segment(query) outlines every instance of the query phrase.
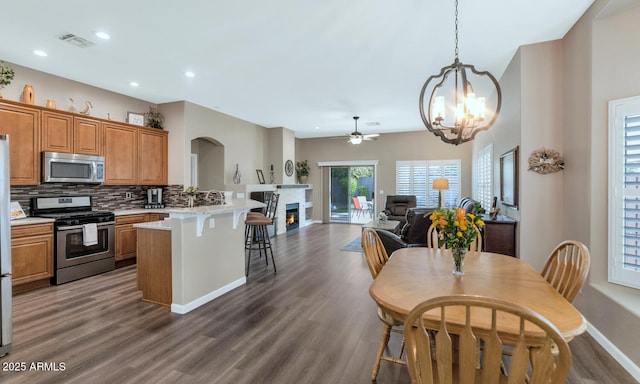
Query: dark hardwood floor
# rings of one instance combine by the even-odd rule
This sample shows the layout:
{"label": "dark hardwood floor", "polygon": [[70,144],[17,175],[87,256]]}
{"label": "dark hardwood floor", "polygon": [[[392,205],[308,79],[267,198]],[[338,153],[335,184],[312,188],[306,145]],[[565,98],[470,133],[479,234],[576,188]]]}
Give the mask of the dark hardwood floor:
{"label": "dark hardwood floor", "polygon": [[[14,345],[12,353],[1,359],[0,383],[297,383],[370,383],[370,374],[382,329],[374,303],[368,293],[371,278],[363,254],[339,251],[341,247],[360,235],[360,225],[313,225],[274,238],[278,274],[256,257],[252,263],[252,273],[247,284],[185,315],[172,314],[167,308],[142,302],[140,292],[136,289],[135,266],[55,287],[50,287],[14,296]],[[623,384],[636,382],[586,333],[570,343],[574,357],[569,383]],[[383,361],[377,383],[409,383],[410,379],[404,366]],[[392,339],[394,352],[398,341]]]}

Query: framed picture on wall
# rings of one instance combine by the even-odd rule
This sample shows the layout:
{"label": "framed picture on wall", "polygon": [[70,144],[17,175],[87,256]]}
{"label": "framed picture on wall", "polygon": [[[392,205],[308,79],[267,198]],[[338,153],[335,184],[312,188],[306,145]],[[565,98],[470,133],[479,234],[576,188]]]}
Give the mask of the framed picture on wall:
{"label": "framed picture on wall", "polygon": [[500,156],[500,199],[502,204],[511,207],[517,208],[518,204],[518,147],[516,147],[506,152]]}
{"label": "framed picture on wall", "polygon": [[265,179],[263,173],[261,169],[257,169],[256,171],[258,176],[259,183],[261,184],[265,184]]}

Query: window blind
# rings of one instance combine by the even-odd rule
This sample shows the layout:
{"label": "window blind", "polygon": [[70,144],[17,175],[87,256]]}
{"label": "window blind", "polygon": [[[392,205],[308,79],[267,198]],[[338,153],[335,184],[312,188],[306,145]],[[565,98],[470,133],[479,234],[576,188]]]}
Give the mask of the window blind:
{"label": "window blind", "polygon": [[493,201],[492,169],[492,165],[493,151],[492,144],[490,144],[478,152],[476,162],[477,188],[475,199],[480,202],[483,208],[488,212],[490,211]]}
{"label": "window blind", "polygon": [[454,160],[431,160],[409,161],[396,161],[396,194],[403,195],[415,195],[418,207],[438,207],[438,190],[432,189],[433,179],[444,178],[448,179],[449,186],[448,190],[443,191],[443,204],[447,207],[453,207],[457,206],[460,196],[461,182],[461,161],[458,159]]}
{"label": "window blind", "polygon": [[608,196],[609,200],[608,221],[609,262],[608,277],[610,282],[640,289],[640,97],[609,101],[609,169]]}

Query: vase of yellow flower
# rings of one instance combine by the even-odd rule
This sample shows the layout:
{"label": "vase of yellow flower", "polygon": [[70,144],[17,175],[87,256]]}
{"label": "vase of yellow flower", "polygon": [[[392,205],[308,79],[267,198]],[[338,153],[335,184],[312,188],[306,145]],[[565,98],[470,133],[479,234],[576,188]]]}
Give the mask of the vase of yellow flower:
{"label": "vase of yellow flower", "polygon": [[188,207],[193,207],[194,205],[195,199],[198,193],[198,187],[196,186],[190,186],[186,188],[185,193],[187,194],[188,200]]}
{"label": "vase of yellow flower", "polygon": [[476,238],[478,233],[475,227],[483,227],[484,223],[479,214],[482,209],[478,202],[470,213],[466,213],[464,209],[460,208],[452,209],[448,208],[442,209],[436,209],[429,217],[436,228],[438,232],[438,243],[439,247],[443,246],[447,249],[451,249],[454,267],[453,274],[457,276],[464,275],[463,269],[464,261],[468,248]]}

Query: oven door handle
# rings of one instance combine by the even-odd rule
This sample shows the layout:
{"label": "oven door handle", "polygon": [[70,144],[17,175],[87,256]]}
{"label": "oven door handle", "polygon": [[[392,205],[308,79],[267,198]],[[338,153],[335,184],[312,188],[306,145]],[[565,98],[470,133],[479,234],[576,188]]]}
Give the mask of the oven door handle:
{"label": "oven door handle", "polygon": [[[58,227],[57,230],[59,231],[72,230],[77,229],[81,229],[85,226],[83,225],[77,225],[73,226],[68,226]],[[111,222],[96,223],[97,227],[102,227],[112,225],[116,224],[115,223],[115,221],[109,221]]]}

